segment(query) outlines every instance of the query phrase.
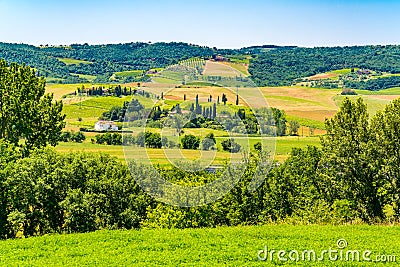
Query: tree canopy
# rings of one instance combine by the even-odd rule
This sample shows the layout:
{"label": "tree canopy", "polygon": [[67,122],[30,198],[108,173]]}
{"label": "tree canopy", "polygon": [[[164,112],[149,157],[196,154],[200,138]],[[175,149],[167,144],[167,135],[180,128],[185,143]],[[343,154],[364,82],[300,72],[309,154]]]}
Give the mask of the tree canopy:
{"label": "tree canopy", "polygon": [[50,144],[54,146],[58,143],[60,134],[65,124],[64,120],[65,116],[62,112],[63,105],[61,101],[53,101],[53,94],[45,94],[45,79],[37,77],[35,70],[24,65],[19,65],[15,63],[8,64],[5,60],[0,60],[0,139],[3,139],[17,146],[23,147],[27,152],[33,148],[39,148]]}

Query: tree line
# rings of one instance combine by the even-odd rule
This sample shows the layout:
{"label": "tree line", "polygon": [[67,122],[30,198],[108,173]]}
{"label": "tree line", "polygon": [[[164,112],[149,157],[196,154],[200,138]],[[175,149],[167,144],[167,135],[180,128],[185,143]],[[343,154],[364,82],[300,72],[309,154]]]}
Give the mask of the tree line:
{"label": "tree line", "polygon": [[[72,83],[89,82],[86,80],[71,74],[78,74],[93,75],[97,76],[95,82],[110,82],[110,78],[115,72],[119,72],[133,70],[148,70],[152,68],[164,67],[192,57],[210,57],[214,54],[219,54],[218,49],[201,46],[175,42],[167,43],[153,43],[155,44],[136,42],[138,43],[115,44],[103,45],[73,44],[69,46],[46,46],[38,47],[30,45],[18,44],[0,43],[0,57],[11,62],[15,62],[20,64],[24,63],[37,69],[42,76],[49,78],[57,78],[57,82]],[[76,64],[68,65],[58,60],[60,58],[71,58],[79,60],[83,60],[91,62],[91,64]]]}

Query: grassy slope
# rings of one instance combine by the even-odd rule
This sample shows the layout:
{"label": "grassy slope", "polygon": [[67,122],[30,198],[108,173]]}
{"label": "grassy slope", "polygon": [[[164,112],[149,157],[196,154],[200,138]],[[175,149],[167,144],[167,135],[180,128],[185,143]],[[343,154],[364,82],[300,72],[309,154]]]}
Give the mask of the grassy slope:
{"label": "grassy slope", "polygon": [[70,58],[58,58],[58,60],[66,64],[67,65],[71,65],[88,64],[92,64],[92,62],[81,60],[74,59]]}
{"label": "grassy slope", "polygon": [[[278,225],[276,226],[227,227],[209,229],[159,230],[103,231],[84,234],[56,235],[30,238],[26,239],[1,241],[0,250],[1,264],[5,266],[84,266],[88,265],[105,266],[243,266],[276,266],[279,262],[258,261],[257,253],[266,246],[275,250],[315,250],[318,257],[323,249],[337,249],[336,240],[343,238],[348,242],[348,247],[343,251],[352,250],[363,251],[367,249],[372,251],[371,258],[381,255],[400,255],[400,247],[398,239],[393,238],[400,235],[400,228],[385,226],[368,226],[364,225],[354,226],[300,226]],[[321,262],[298,261],[297,265],[308,266],[376,266],[380,264],[373,262],[331,262],[327,261]],[[386,263],[381,266],[396,266],[396,263]]]}
{"label": "grassy slope", "polygon": [[[130,101],[132,98],[131,96],[125,96],[120,98],[114,97],[86,97],[82,99],[82,102],[80,102],[78,97],[77,101],[73,101],[64,105],[63,111],[67,115],[66,119],[67,123],[67,128],[87,127],[91,128],[94,127],[94,124],[102,114],[102,113],[110,110],[114,106],[122,106],[125,101]],[[134,96],[133,98],[137,99],[146,107],[152,107],[152,100],[141,96]],[[81,122],[78,121],[78,118],[82,118]]]}
{"label": "grassy slope", "polygon": [[117,72],[115,74],[116,76],[127,77],[135,77],[140,76],[142,75],[144,71],[142,70],[133,70],[129,71]]}

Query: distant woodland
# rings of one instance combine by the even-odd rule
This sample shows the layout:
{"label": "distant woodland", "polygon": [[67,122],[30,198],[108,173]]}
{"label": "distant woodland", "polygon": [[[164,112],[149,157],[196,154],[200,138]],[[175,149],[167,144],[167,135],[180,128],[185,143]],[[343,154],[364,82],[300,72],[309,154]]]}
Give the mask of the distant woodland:
{"label": "distant woodland", "polygon": [[[394,74],[400,73],[400,46],[391,45],[387,46],[322,47],[316,48],[282,47],[269,45],[249,47],[238,49],[221,49],[178,42],[164,43],[149,43],[138,42],[134,43],[99,45],[77,44],[66,46],[43,46],[37,47],[32,45],[0,43],[0,57],[10,62],[24,63],[36,69],[39,75],[46,77],[48,82],[71,83],[88,82],[87,76],[93,76],[96,82],[110,82],[110,78],[114,73],[126,71],[143,70],[143,75],[123,80],[127,82],[145,81],[148,77],[144,75],[146,71],[164,67],[192,57],[211,58],[217,55],[228,56],[246,56],[250,57],[249,66],[249,71],[254,82],[259,86],[286,86],[296,84],[304,78],[317,74],[336,70],[354,68]],[[400,86],[400,77],[390,76],[374,80],[356,81],[349,81],[344,83],[344,87],[355,89],[378,90],[393,87]],[[63,59],[77,60],[76,63],[67,64]]]}

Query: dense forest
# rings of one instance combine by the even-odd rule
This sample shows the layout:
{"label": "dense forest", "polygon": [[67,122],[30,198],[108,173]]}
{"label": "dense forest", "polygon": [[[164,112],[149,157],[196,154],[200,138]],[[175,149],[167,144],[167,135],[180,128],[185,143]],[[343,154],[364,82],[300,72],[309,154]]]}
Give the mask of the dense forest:
{"label": "dense forest", "polygon": [[[192,57],[210,58],[219,54],[226,56],[241,55],[251,55],[249,70],[251,77],[258,86],[280,86],[291,85],[302,80],[302,78],[329,71],[347,68],[358,68],[387,73],[400,73],[400,46],[391,45],[387,46],[322,47],[312,48],[284,47],[269,45],[248,47],[239,49],[221,49],[178,42],[164,43],[149,43],[138,42],[134,43],[100,45],[74,44],[67,46],[42,46],[38,47],[29,45],[0,43],[0,57],[10,62],[24,63],[37,69],[39,74],[46,77],[50,81],[68,83],[88,82],[83,75],[91,75],[95,77],[95,82],[110,82],[110,77],[117,72],[137,70],[146,71],[153,68],[162,68],[167,66]],[[352,82],[345,85],[349,88],[376,90],[384,89],[390,86],[400,86],[400,81],[395,78],[369,82]],[[130,77],[124,82],[144,81],[150,77],[141,75],[135,78]],[[82,60],[83,63],[67,64],[61,59],[69,59]]]}
{"label": "dense forest", "polygon": [[[131,70],[148,70],[152,68],[164,67],[182,60],[197,56],[200,57],[208,57],[220,53],[218,49],[182,43],[173,43],[138,43],[116,44],[101,45],[75,44],[68,46],[59,46],[55,47],[44,46],[38,47],[29,45],[0,43],[0,57],[10,62],[15,62],[20,64],[24,63],[37,69],[40,75],[47,77],[62,79],[63,83],[74,83],[84,81],[73,74],[95,75],[99,76],[97,82],[107,82],[109,77],[115,72]],[[63,58],[69,58],[88,61],[91,64],[72,64],[68,65],[59,60]],[[223,53],[229,53],[229,50],[223,50]]]}
{"label": "dense forest", "polygon": [[[299,79],[317,74],[339,69],[350,68],[354,68],[369,69],[375,71],[393,73],[400,73],[400,46],[356,46],[352,47],[331,47],[309,48],[286,48],[274,49],[267,52],[259,54],[257,58],[252,60],[248,71],[252,74],[252,79],[260,86],[280,86],[291,85],[299,81]],[[399,86],[398,80],[394,85]]]}

